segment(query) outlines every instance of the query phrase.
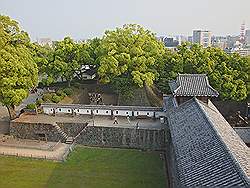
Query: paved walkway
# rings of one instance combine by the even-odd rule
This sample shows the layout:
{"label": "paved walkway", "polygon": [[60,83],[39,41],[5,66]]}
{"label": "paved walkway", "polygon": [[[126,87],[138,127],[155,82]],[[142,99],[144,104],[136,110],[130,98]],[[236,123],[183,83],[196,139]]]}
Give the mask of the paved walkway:
{"label": "paved walkway", "polygon": [[82,123],[89,122],[90,125],[108,127],[112,127],[131,128],[135,128],[137,127],[141,129],[162,129],[166,127],[166,124],[161,124],[159,119],[155,120],[151,119],[152,118],[144,119],[131,119],[129,120],[125,117],[117,117],[118,124],[114,124],[114,119],[111,119],[110,116],[96,116],[93,118],[87,115],[78,116],[74,116],[74,117],[68,115],[62,116],[63,115],[57,116],[52,116],[43,114],[39,114],[37,115],[22,115],[17,119],[13,121],[17,122],[36,123],[45,123],[52,124],[56,122],[75,123]]}
{"label": "paved walkway", "polygon": [[24,157],[37,158],[54,160],[58,161],[62,161],[65,153],[68,152],[70,145],[64,144],[65,143],[48,142],[33,140],[18,139],[6,138],[1,137],[0,142],[0,155],[16,156],[20,157]]}

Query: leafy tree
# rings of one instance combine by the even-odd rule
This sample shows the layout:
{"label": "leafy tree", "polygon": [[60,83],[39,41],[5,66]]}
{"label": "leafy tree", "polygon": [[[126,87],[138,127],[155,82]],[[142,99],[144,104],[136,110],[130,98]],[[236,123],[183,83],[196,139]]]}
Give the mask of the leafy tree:
{"label": "leafy tree", "polygon": [[[79,53],[79,49],[77,44],[69,37],[65,37],[63,41],[60,41],[55,44],[54,57],[54,61],[51,66],[50,70],[54,71],[54,73],[52,75],[57,78],[58,77],[60,76],[61,77],[67,81],[69,81],[68,82],[69,87],[71,82],[74,77],[75,72],[80,69],[80,66],[78,62],[77,63],[77,58]],[[58,68],[59,66],[59,70]]]}
{"label": "leafy tree", "polygon": [[0,16],[0,102],[7,107],[9,114],[11,119],[15,118],[16,114],[15,110],[15,106],[20,104],[23,99],[27,97],[30,89],[36,87],[38,78],[38,71],[36,63],[34,61],[34,53],[30,49],[30,45],[31,45],[29,37],[27,33],[20,30],[17,22],[13,20],[6,16]]}
{"label": "leafy tree", "polygon": [[196,73],[200,74],[203,73],[207,74],[210,82],[213,87],[218,90],[221,98],[225,100],[229,99],[239,101],[245,99],[247,96],[247,89],[246,85],[249,79],[249,62],[246,58],[242,57],[238,54],[226,54],[222,49],[212,47],[204,48],[197,44],[193,44],[185,43],[179,46],[177,51],[172,53],[166,50],[165,54],[162,59],[157,66],[158,66],[159,79],[157,83],[158,87],[164,92],[169,92],[169,88],[165,86],[167,86],[169,80],[173,79],[180,73]]}
{"label": "leafy tree", "polygon": [[101,82],[106,83],[112,82],[113,79],[123,77],[128,78],[132,82],[127,82],[141,87],[145,84],[152,85],[157,76],[157,73],[154,66],[159,58],[164,52],[164,47],[162,43],[157,40],[154,34],[138,25],[133,24],[123,25],[123,28],[118,28],[113,31],[106,31],[104,36],[99,46],[96,51],[99,55],[99,60],[100,64],[98,69],[98,73]]}

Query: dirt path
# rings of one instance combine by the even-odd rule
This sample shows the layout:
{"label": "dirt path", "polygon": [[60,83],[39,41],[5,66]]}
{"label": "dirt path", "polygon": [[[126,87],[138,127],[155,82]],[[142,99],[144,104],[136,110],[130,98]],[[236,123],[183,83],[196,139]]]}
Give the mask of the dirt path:
{"label": "dirt path", "polygon": [[59,161],[63,159],[63,156],[67,151],[69,147],[69,145],[60,143],[62,144],[59,146],[53,151],[34,149],[22,148],[25,146],[21,147],[17,147],[7,146],[0,145],[0,155],[16,156],[21,157],[26,157],[37,158],[55,160],[59,160]]}

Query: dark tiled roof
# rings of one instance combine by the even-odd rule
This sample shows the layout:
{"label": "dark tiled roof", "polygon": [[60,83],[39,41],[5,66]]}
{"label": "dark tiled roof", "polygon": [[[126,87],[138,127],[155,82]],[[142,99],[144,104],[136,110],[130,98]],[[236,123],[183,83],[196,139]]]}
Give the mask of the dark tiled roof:
{"label": "dark tiled roof", "polygon": [[208,79],[206,75],[204,74],[179,74],[176,80],[170,81],[169,84],[171,91],[174,96],[218,96],[218,92],[209,85]]}
{"label": "dark tiled roof", "polygon": [[89,75],[92,76],[96,74],[97,70],[95,69],[87,69],[84,73]]}
{"label": "dark tiled roof", "polygon": [[85,109],[99,109],[116,110],[132,110],[149,111],[159,111],[159,112],[163,111],[163,108],[159,107],[141,106],[122,106],[104,105],[93,105],[75,104],[62,104],[48,103],[44,103],[40,106],[42,107],[49,108],[68,108]]}
{"label": "dark tiled roof", "polygon": [[196,99],[192,99],[173,109],[168,112],[168,118],[175,156],[178,179],[182,187],[249,187],[249,159],[249,150],[240,138],[214,106],[209,107]]}
{"label": "dark tiled roof", "polygon": [[174,106],[173,100],[173,96],[169,95],[164,95],[163,98],[163,109],[165,112],[173,108]]}

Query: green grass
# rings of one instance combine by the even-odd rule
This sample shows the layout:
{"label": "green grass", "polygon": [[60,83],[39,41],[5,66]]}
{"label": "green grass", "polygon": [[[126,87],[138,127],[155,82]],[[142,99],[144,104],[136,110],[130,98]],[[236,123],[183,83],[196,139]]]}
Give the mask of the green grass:
{"label": "green grass", "polygon": [[84,148],[78,146],[65,163],[54,162],[50,161],[36,160],[11,157],[0,157],[0,187],[7,188],[39,188],[43,187],[54,188],[63,188],[70,187],[75,188],[79,187],[90,188],[161,188],[166,187],[163,167],[163,163],[159,157],[159,153],[153,152],[142,152],[134,150],[116,149]]}

